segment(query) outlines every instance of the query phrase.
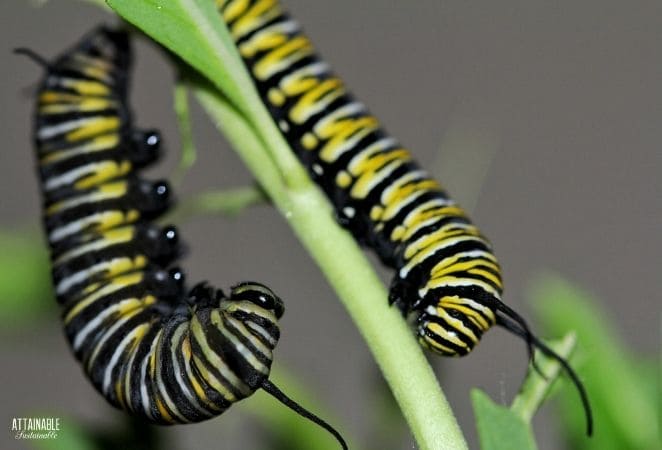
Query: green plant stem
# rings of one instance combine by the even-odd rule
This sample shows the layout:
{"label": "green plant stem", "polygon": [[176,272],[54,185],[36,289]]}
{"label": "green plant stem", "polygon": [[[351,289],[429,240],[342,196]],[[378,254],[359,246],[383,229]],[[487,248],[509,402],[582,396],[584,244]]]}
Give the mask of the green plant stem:
{"label": "green plant stem", "polygon": [[[334,288],[357,325],[391,388],[398,403],[421,449],[466,449],[466,443],[433,373],[411,331],[397,310],[387,306],[385,289],[352,238],[334,222],[331,210],[325,197],[314,185],[300,187],[273,196],[276,205],[286,218],[296,234]],[[270,193],[275,188],[270,179],[274,174],[271,170],[259,171],[265,164],[257,150],[261,145],[241,116],[210,88],[197,87],[194,91],[199,100],[238,151],[240,155]]]}
{"label": "green plant stem", "polygon": [[197,153],[193,139],[188,98],[188,88],[179,78],[173,91],[173,102],[179,130],[181,144],[180,159],[179,163],[172,178],[175,185],[179,185],[188,171],[196,161]]}
{"label": "green plant stem", "polygon": [[183,200],[177,208],[170,214],[164,217],[161,221],[165,223],[168,222],[180,222],[193,216],[200,215],[219,214],[232,217],[237,215],[245,209],[251,206],[265,203],[267,199],[263,191],[257,186],[248,186],[232,189],[228,189],[217,191],[204,192]]}
{"label": "green plant stem", "polygon": [[[561,372],[561,366],[556,360],[546,357],[540,352],[536,350],[536,364],[545,376],[545,379],[530,366],[527,376],[518,394],[514,399],[511,406],[511,410],[524,420],[528,424],[549,393],[555,381],[559,376]],[[563,358],[567,360],[574,350],[576,343],[576,334],[571,332],[565,335],[561,340],[548,342],[548,345],[554,350]]]}

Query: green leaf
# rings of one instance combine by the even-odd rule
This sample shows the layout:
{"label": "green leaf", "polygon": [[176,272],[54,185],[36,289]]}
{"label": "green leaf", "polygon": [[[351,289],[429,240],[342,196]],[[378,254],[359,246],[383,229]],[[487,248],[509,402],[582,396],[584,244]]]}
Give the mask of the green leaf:
{"label": "green leaf", "polygon": [[217,10],[211,1],[199,0],[174,0],[170,1],[154,0],[107,0],[110,7],[128,21],[135,25],[164,46],[171,50],[217,85],[220,90],[229,95],[233,104],[241,108],[244,103],[240,89],[236,86],[230,71],[223,61],[237,59],[236,51],[232,53],[234,46],[228,34],[224,34]]}
{"label": "green leaf", "polygon": [[[513,401],[511,410],[529,424],[531,419],[542,403],[549,394],[555,382],[561,373],[562,368],[559,362],[552,358],[547,357],[541,351],[536,350],[535,360],[538,367],[545,376],[544,379],[530,364],[526,377],[518,394]],[[568,333],[562,340],[550,342],[547,344],[562,357],[567,360],[575,347],[576,337],[575,333]]]}
{"label": "green leaf", "polygon": [[481,448],[483,450],[536,450],[536,445],[531,431],[527,423],[520,417],[508,408],[494,403],[485,393],[478,389],[472,389],[471,395]]}
{"label": "green leaf", "polygon": [[51,286],[48,257],[45,244],[37,233],[23,233],[0,230],[0,285],[0,322],[6,327],[19,327],[38,316],[52,312],[55,307],[54,297]]}
{"label": "green leaf", "polygon": [[594,436],[590,440],[584,436],[581,406],[574,391],[569,386],[561,391],[561,417],[568,434],[578,449],[639,449],[644,450],[660,448],[657,432],[657,397],[649,395],[647,386],[637,369],[640,365],[632,351],[625,346],[607,314],[592,297],[555,275],[547,275],[538,279],[532,288],[531,301],[547,334],[558,335],[574,329],[577,333],[578,341],[576,356],[571,362],[586,386],[594,412],[595,424]]}
{"label": "green leaf", "polygon": [[[40,439],[30,440],[31,447],[38,450],[59,450],[63,449],[72,450],[94,450],[99,448],[92,437],[88,433],[85,429],[74,421],[69,419],[60,419],[60,429],[57,433],[57,437],[53,439]],[[37,415],[34,417],[49,417],[52,415]]]}
{"label": "green leaf", "polygon": [[291,188],[304,187],[309,181],[307,175],[263,104],[243,63],[226,26],[221,22],[219,14],[211,0],[174,0],[166,2],[151,0],[108,0],[109,5],[120,15],[176,54],[214,84],[226,98],[227,102],[241,115],[246,118],[248,126],[255,130],[257,138],[263,142],[264,156],[277,168],[280,175]]}

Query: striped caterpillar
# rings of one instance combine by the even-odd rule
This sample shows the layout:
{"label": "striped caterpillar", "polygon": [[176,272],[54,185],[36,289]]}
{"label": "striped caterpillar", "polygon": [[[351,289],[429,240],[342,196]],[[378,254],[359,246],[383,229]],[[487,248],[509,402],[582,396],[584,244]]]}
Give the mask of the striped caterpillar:
{"label": "striped caterpillar", "polygon": [[568,363],[531,332],[525,320],[501,300],[503,289],[499,265],[490,244],[464,212],[447,194],[413,159],[410,153],[385,131],[365,107],[348,93],[343,83],[316,54],[314,48],[297,23],[286,14],[277,0],[216,0],[216,5],[261,96],[274,121],[313,179],[331,200],[340,223],[362,244],[374,250],[384,264],[396,271],[389,292],[389,304],[397,306],[412,325],[420,344],[433,352],[447,356],[465,356],[476,346],[484,333],[494,325],[499,325],[525,340],[531,360],[534,346],[561,364],[578,389],[587,419],[587,434],[592,434],[592,414],[584,386]]}
{"label": "striped caterpillar", "polygon": [[94,386],[112,405],[157,424],[194,423],[220,415],[234,403],[251,395],[260,387],[288,407],[332,433],[345,450],[347,446],[338,431],[290,399],[268,379],[276,345],[280,335],[278,320],[285,310],[281,299],[263,284],[252,282],[239,283],[227,295],[203,282],[186,293],[184,273],[171,265],[181,252],[177,230],[173,226],[159,227],[150,222],[168,209],[172,201],[166,181],[146,181],[139,176],[140,169],[158,160],[160,139],[158,132],[134,129],[127,103],[128,72],[131,60],[128,34],[99,26],[52,63],[29,50],[17,49],[43,66],[47,72],[39,90],[34,134],[44,207],[44,226],[51,252],[53,282],[58,302],[62,306],[65,334],[74,353]]}

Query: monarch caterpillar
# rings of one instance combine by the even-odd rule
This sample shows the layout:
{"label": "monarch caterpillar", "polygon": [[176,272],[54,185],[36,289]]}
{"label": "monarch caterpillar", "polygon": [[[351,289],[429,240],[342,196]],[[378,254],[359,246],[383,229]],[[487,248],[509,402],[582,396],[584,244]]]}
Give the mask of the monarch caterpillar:
{"label": "monarch caterpillar", "polygon": [[524,319],[501,301],[503,287],[498,263],[487,240],[458,205],[447,194],[413,159],[410,153],[385,131],[365,107],[348,93],[343,83],[317,55],[309,40],[276,0],[216,0],[216,5],[257,88],[274,121],[314,180],[325,192],[334,206],[337,217],[359,242],[373,249],[384,264],[396,270],[389,292],[389,304],[395,304],[412,324],[421,346],[441,355],[460,356],[468,354],[490,327],[499,325],[525,340],[532,360],[534,347],[559,361],[578,389],[587,419],[587,434],[592,434],[592,414],[584,386],[568,363],[532,333]]}
{"label": "monarch caterpillar", "polygon": [[178,233],[174,226],[158,227],[150,222],[170,207],[170,190],[166,181],[145,181],[136,172],[159,158],[159,132],[134,130],[126,99],[130,56],[128,34],[99,26],[51,64],[28,49],[17,49],[45,67],[47,73],[38,93],[34,136],[44,205],[44,223],[51,252],[53,282],[57,298],[62,307],[65,333],[72,349],[94,386],[112,405],[155,423],[168,424],[198,422],[221,414],[233,404],[261,388],[288,407],[332,433],[345,450],[347,446],[339,432],[292,400],[268,380],[275,347],[280,335],[278,320],[285,310],[281,299],[263,284],[248,281],[232,287],[229,296],[203,282],[196,285],[186,295],[184,273],[169,265],[181,254]]}

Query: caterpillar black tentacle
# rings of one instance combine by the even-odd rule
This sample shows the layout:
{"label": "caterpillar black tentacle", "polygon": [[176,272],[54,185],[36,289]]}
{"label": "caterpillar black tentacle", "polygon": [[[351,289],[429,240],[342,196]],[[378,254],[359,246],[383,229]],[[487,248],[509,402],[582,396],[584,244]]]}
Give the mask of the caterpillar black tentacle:
{"label": "caterpillar black tentacle", "polygon": [[182,251],[175,226],[156,227],[151,221],[165,212],[173,201],[166,181],[144,181],[137,171],[159,159],[160,136],[155,130],[138,130],[133,127],[126,94],[131,57],[127,34],[104,27],[95,29],[61,57],[50,63],[28,50],[19,50],[41,64],[47,72],[39,90],[34,134],[44,208],[44,225],[51,252],[53,283],[62,311],[65,333],[73,351],[93,385],[113,405],[157,424],[194,423],[220,415],[234,403],[262,388],[286,406],[331,432],[345,450],[347,446],[339,433],[327,423],[284,395],[268,380],[275,347],[280,335],[278,320],[284,313],[283,301],[265,285],[248,281],[232,287],[229,296],[205,283],[199,283],[187,293],[184,273],[171,265]]}
{"label": "caterpillar black tentacle", "polygon": [[[586,413],[588,435],[592,430],[592,416],[584,387],[565,360],[552,352],[531,332],[527,324],[518,314],[500,301],[503,289],[499,265],[489,242],[472,223],[467,215],[413,159],[410,153],[385,131],[365,107],[348,93],[343,83],[318,56],[297,22],[285,13],[277,0],[216,0],[217,7],[258,90],[275,123],[307,169],[311,177],[325,192],[334,206],[339,222],[349,230],[359,242],[373,249],[385,265],[396,270],[388,301],[397,306],[414,325],[419,343],[433,352],[449,356],[465,356],[475,347],[484,333],[494,325],[499,325],[525,339],[531,359],[534,346],[560,361],[580,392]],[[513,326],[506,326],[502,316],[512,321]]]}

